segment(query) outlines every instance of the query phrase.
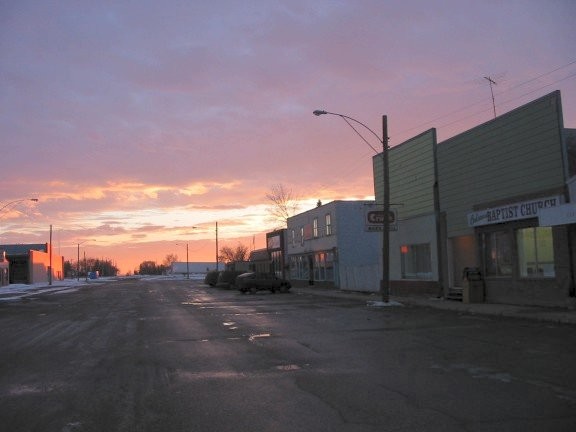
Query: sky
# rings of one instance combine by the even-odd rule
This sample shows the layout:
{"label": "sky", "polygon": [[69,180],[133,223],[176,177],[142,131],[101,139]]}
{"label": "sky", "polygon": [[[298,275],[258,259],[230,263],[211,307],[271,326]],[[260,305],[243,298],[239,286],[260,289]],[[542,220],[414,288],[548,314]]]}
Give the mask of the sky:
{"label": "sky", "polygon": [[[270,219],[268,195],[275,185],[281,185],[299,199],[302,211],[333,200],[373,199],[372,157],[375,152],[338,116],[313,116],[312,111],[320,109],[352,116],[381,136],[383,115],[387,115],[391,147],[435,126],[439,142],[491,119],[508,111],[555,90],[561,90],[565,127],[576,128],[576,2],[572,0],[419,0],[318,0],[106,1],[0,0],[0,244],[49,242],[51,226],[54,251],[75,262],[77,254],[113,260],[123,273],[133,272],[145,260],[161,263],[169,253],[191,261],[213,261],[216,255],[216,222],[220,247],[244,245],[252,249],[265,248],[265,233],[279,226]],[[377,150],[380,144],[368,130],[360,131]],[[494,106],[487,76],[493,80]]]}

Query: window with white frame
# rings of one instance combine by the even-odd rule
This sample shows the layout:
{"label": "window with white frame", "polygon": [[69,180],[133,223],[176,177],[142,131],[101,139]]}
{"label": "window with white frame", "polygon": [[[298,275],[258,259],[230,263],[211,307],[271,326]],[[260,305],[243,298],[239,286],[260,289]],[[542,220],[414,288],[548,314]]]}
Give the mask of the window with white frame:
{"label": "window with white frame", "polygon": [[313,236],[314,238],[318,238],[318,219],[317,217],[313,219]]}

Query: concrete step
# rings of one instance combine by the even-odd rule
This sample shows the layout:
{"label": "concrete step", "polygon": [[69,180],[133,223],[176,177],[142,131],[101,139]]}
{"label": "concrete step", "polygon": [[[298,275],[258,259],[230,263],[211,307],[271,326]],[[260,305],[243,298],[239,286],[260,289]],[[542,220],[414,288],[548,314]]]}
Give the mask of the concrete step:
{"label": "concrete step", "polygon": [[454,288],[450,288],[446,297],[447,300],[460,301],[462,301],[463,295],[463,289],[461,288],[456,287]]}

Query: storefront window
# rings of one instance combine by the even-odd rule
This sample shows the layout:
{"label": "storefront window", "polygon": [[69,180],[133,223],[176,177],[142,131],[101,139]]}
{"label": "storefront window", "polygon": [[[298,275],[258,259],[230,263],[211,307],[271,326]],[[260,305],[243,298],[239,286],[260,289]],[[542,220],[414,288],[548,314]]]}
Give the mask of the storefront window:
{"label": "storefront window", "polygon": [[332,252],[327,252],[326,255],[326,280],[329,281],[333,281],[334,279],[334,253]]}
{"label": "storefront window", "polygon": [[416,244],[414,245],[405,245],[401,246],[401,262],[402,278],[405,279],[426,279],[424,280],[432,279],[430,248],[430,244]]}
{"label": "storefront window", "polygon": [[534,278],[551,277],[555,277],[552,231],[552,227],[533,227],[525,229],[521,229],[517,231],[518,254],[520,276]]}
{"label": "storefront window", "polygon": [[314,267],[314,280],[321,281],[325,280],[325,254],[321,252],[315,254]]}
{"label": "storefront window", "polygon": [[334,281],[334,252],[330,251],[331,252],[318,252],[313,255],[305,255],[291,256],[289,260],[290,264],[290,278],[297,280],[310,280],[312,275],[314,281]]}
{"label": "storefront window", "polygon": [[485,233],[484,236],[484,251],[486,267],[486,276],[512,276],[512,245],[511,236],[509,231],[495,231],[497,232]]}
{"label": "storefront window", "polygon": [[275,251],[271,252],[271,269],[274,274],[279,277],[282,277],[282,252],[280,251]]}
{"label": "storefront window", "polygon": [[290,278],[297,280],[307,280],[309,275],[307,257],[303,255],[298,256],[290,256]]}

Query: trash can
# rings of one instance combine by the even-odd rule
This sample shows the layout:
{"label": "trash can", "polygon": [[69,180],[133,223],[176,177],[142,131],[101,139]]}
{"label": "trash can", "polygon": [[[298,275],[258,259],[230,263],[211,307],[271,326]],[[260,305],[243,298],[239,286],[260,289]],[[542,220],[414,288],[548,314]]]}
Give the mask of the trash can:
{"label": "trash can", "polygon": [[476,267],[466,267],[463,272],[463,288],[462,299],[463,303],[484,303],[484,281],[480,269]]}

